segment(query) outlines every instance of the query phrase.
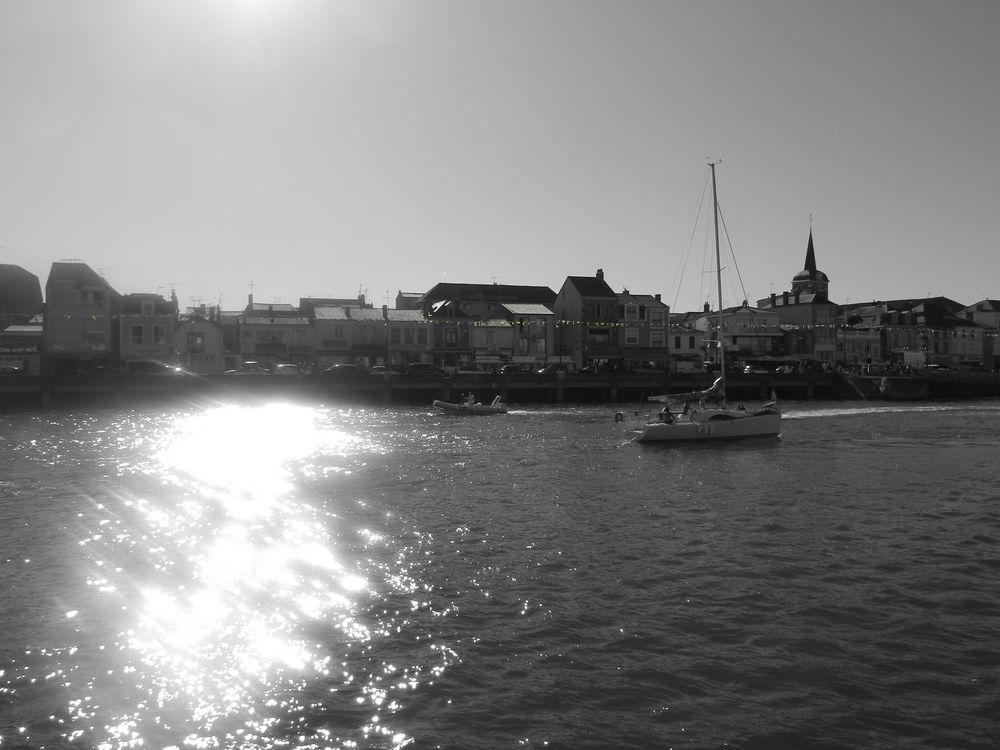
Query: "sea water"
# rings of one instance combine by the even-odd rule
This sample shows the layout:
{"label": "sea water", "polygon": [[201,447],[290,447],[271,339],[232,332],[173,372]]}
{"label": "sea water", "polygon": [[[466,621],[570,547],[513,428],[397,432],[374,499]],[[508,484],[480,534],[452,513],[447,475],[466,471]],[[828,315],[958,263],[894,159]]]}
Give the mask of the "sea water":
{"label": "sea water", "polygon": [[641,445],[613,418],[620,405],[517,408],[503,416],[464,418],[437,415],[429,408],[363,408],[324,404],[198,402],[169,409],[14,411],[0,416],[0,748],[992,748],[1000,739],[1000,490],[997,471],[1000,401],[928,404],[786,403],[781,438],[703,445]]}

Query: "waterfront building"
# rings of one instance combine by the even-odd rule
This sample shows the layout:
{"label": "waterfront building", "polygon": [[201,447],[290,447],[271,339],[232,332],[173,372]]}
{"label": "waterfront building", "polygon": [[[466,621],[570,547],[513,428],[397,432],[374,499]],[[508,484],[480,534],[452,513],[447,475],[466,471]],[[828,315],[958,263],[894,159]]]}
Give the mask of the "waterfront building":
{"label": "waterfront building", "polygon": [[671,359],[669,368],[672,373],[702,369],[707,358],[704,332],[692,323],[702,315],[702,313],[689,313],[671,314],[669,321],[668,345]]}
{"label": "waterfront building", "polygon": [[984,327],[983,336],[983,354],[982,365],[984,369],[995,370],[1000,369],[1000,300],[985,299],[965,308],[961,314],[968,319]]}
{"label": "waterfront building", "polygon": [[776,356],[798,361],[814,360],[832,366],[838,358],[837,351],[837,333],[839,306],[829,300],[829,277],[817,268],[812,230],[809,231],[804,268],[793,276],[790,290],[780,294],[772,293],[769,297],[757,301],[758,309],[776,312],[779,327],[783,334],[782,340],[774,343]]}
{"label": "waterfront building", "polygon": [[598,269],[594,276],[567,276],[557,295],[553,307],[556,318],[554,350],[549,354],[560,362],[570,361],[578,368],[588,365],[591,361],[617,362],[621,355],[618,340],[620,321],[618,296],[605,281],[603,269]]}
{"label": "waterfront building", "polygon": [[405,292],[398,290],[395,303],[395,308],[400,311],[407,310],[416,310],[420,309],[420,301],[424,293],[416,292]]}
{"label": "waterfront building", "polygon": [[[865,370],[875,363],[881,364],[885,358],[885,338],[882,334],[882,324],[886,311],[885,303],[874,302],[865,304],[845,306],[842,310],[838,323],[837,350],[837,364],[856,372]],[[909,365],[913,360],[913,353],[906,356]],[[919,347],[915,351],[921,351]]]}
{"label": "waterfront building", "polygon": [[41,371],[41,364],[43,340],[43,328],[42,317],[39,313],[26,323],[7,325],[0,333],[0,371],[16,372],[25,375],[39,375]]}
{"label": "waterfront building", "polygon": [[175,329],[172,336],[172,346],[186,369],[199,375],[220,375],[227,369],[234,369],[237,365],[235,356],[232,357],[232,367],[227,368],[222,328],[218,321],[217,310],[209,311],[202,306],[188,312],[183,321]]}
{"label": "waterfront building", "polygon": [[355,363],[367,366],[382,365],[402,370],[411,362],[431,360],[431,344],[430,327],[419,310],[394,310],[384,306],[380,309],[335,305],[315,306],[313,321],[316,345],[315,354],[317,364],[322,367],[340,363]]}
{"label": "waterfront building", "polygon": [[[651,295],[645,294],[638,295],[630,293],[627,289],[618,295],[618,345],[620,353],[620,358],[626,370],[652,365],[666,371],[671,359],[680,359],[683,355],[678,351],[670,352],[667,327],[670,313],[669,306],[662,302],[660,294]],[[696,353],[692,355],[700,360],[700,356]]]}
{"label": "waterfront building", "polygon": [[237,367],[244,362],[253,361],[269,364],[292,363],[302,365],[309,365],[314,359],[314,332],[309,319],[301,315],[294,306],[285,304],[265,305],[256,305],[251,302],[240,316],[236,317]]}
{"label": "waterfront building", "polygon": [[126,372],[141,371],[148,368],[149,363],[179,364],[173,344],[173,335],[178,323],[178,302],[175,294],[169,300],[158,294],[142,293],[124,294],[121,299],[121,310],[117,320],[118,356],[115,364]]}
{"label": "waterfront building", "polygon": [[509,330],[509,305],[543,305],[549,310],[557,296],[549,287],[490,284],[439,283],[420,297],[416,304],[430,324],[431,345],[433,359],[436,364],[451,368],[476,366],[478,347],[485,358],[484,364],[492,367],[500,364],[502,349],[508,357],[512,356],[514,333]]}
{"label": "waterfront building", "polygon": [[710,309],[707,303],[701,313],[690,317],[690,325],[702,333],[706,350],[704,359],[718,365],[718,353],[717,342],[721,340],[725,349],[726,363],[773,363],[781,360],[784,333],[779,326],[779,318],[775,311],[750,307],[745,300],[741,306],[727,308],[722,311],[722,332],[719,331],[719,313]]}
{"label": "waterfront building", "polygon": [[[843,306],[843,320],[846,331],[866,329],[866,337],[878,336],[878,347],[873,346],[869,356],[856,357],[853,361],[862,364],[876,364],[889,369],[930,364],[951,367],[982,367],[984,363],[984,343],[990,328],[965,317],[966,306],[948,298],[940,297],[901,299]],[[849,357],[846,363],[853,364]]]}
{"label": "waterfront building", "polygon": [[442,317],[465,318],[475,320],[484,320],[504,317],[503,305],[512,303],[519,304],[543,304],[551,307],[556,298],[556,294],[550,287],[501,284],[454,283],[449,282],[435,284],[431,289],[421,295],[414,305],[422,310],[426,318]]}
{"label": "waterfront building", "polygon": [[550,306],[537,303],[507,303],[502,306],[505,319],[511,331],[512,341],[508,361],[513,364],[519,364],[528,369],[537,369],[545,362],[554,330],[555,316]]}
{"label": "waterfront building", "polygon": [[0,263],[0,330],[10,325],[27,323],[32,317],[41,313],[43,309],[43,302],[41,286],[38,277],[20,266]]}
{"label": "waterfront building", "polygon": [[121,295],[112,288],[105,279],[80,260],[53,262],[46,284],[43,347],[43,371],[47,373],[88,371],[100,366],[112,366],[117,358],[117,319],[121,306]]}
{"label": "waterfront building", "polygon": [[375,306],[366,300],[366,295],[361,293],[355,298],[319,298],[315,297],[299,298],[298,313],[309,318],[313,318],[315,308],[320,307],[329,307],[334,306],[356,308],[372,308]]}
{"label": "waterfront building", "polygon": [[430,325],[419,309],[393,309],[383,306],[383,314],[385,318],[388,338],[388,343],[383,364],[395,370],[404,370],[408,364],[415,362],[431,362],[431,346]]}

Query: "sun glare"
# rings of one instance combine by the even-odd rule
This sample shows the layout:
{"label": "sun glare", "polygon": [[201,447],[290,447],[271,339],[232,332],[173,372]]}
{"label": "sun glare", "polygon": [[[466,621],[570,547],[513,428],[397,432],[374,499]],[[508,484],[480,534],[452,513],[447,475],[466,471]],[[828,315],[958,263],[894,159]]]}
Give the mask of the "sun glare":
{"label": "sun glare", "polygon": [[323,420],[315,409],[285,405],[274,405],[251,408],[224,407],[183,418],[163,441],[158,457],[163,482],[177,487],[177,493],[164,492],[162,501],[136,503],[150,529],[146,537],[159,549],[170,551],[173,564],[157,566],[157,574],[138,584],[137,616],[129,631],[128,644],[146,666],[151,694],[174,696],[192,704],[200,716],[230,715],[251,701],[248,694],[284,674],[326,673],[329,653],[314,653],[315,643],[306,635],[310,622],[336,623],[345,640],[368,638],[367,629],[353,618],[354,600],[365,591],[368,583],[340,560],[328,527],[329,519],[296,495],[295,474],[297,465],[324,451],[347,452],[352,439]]}

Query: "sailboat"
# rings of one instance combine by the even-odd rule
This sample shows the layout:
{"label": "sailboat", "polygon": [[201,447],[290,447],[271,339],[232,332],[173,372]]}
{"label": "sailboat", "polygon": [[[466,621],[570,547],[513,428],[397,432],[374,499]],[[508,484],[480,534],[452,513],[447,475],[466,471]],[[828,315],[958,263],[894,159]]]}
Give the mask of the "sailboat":
{"label": "sailboat", "polygon": [[[633,440],[637,442],[717,440],[754,437],[774,437],[780,434],[781,416],[775,399],[752,411],[742,408],[730,408],[726,401],[726,369],[723,336],[722,288],[718,204],[715,170],[716,162],[710,165],[712,178],[716,266],[719,306],[717,342],[721,375],[708,389],[686,393],[659,396],[655,399],[666,403],[656,422],[646,423],[639,428],[639,433]],[[670,409],[672,405],[680,408],[676,413]]]}

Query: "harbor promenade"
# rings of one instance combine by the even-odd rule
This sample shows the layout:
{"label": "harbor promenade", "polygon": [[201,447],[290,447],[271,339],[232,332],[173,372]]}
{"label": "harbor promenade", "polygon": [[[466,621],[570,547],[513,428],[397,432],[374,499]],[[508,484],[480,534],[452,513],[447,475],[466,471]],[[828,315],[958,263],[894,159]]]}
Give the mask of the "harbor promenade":
{"label": "harbor promenade", "polygon": [[[655,394],[688,392],[708,387],[714,379],[704,373],[671,375],[641,374],[518,373],[505,375],[480,373],[430,374],[362,374],[351,377],[333,377],[325,375],[282,376],[169,376],[157,375],[22,377],[0,378],[0,407],[59,407],[82,402],[139,403],[171,398],[281,397],[377,404],[420,405],[436,399],[455,400],[470,391],[483,400],[499,394],[507,403],[619,403],[640,402]],[[726,380],[729,401],[757,401],[770,399],[773,392],[781,400],[821,400],[932,399],[1000,396],[1000,374],[950,370],[919,378],[885,378],[832,373],[774,374],[730,374]]]}

